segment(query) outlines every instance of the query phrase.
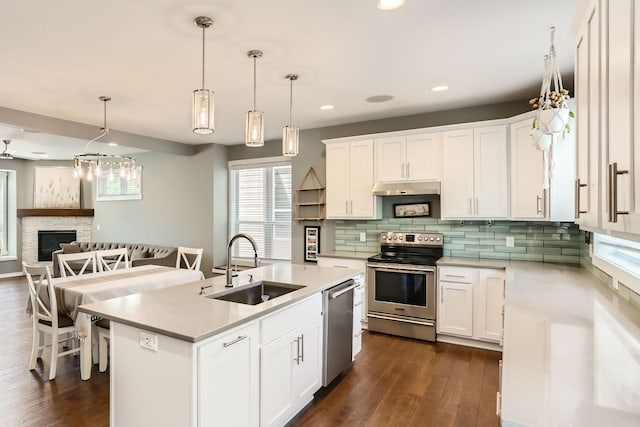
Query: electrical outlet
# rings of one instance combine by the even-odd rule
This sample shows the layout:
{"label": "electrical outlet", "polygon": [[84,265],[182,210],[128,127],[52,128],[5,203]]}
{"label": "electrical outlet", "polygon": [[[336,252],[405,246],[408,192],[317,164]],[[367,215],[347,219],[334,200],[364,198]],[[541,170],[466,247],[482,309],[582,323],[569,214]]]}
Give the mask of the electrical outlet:
{"label": "electrical outlet", "polygon": [[365,242],[366,240],[366,232],[360,232],[360,242]]}
{"label": "electrical outlet", "polygon": [[139,337],[140,345],[141,347],[149,349],[153,351],[158,351],[158,336],[153,334],[151,334],[144,332],[140,332],[140,339]]}
{"label": "electrical outlet", "polygon": [[100,231],[100,224],[97,224],[96,226],[96,230],[99,231]]}
{"label": "electrical outlet", "polygon": [[514,237],[515,236],[507,236],[506,239],[506,247],[508,247],[512,248],[515,246]]}

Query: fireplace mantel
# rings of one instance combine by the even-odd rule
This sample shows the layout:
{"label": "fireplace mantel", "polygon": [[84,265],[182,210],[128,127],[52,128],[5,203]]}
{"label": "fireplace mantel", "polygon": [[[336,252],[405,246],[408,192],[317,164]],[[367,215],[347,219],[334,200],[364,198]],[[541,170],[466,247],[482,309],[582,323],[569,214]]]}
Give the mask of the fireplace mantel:
{"label": "fireplace mantel", "polygon": [[58,217],[67,216],[90,217],[94,217],[94,209],[70,209],[56,208],[50,209],[43,208],[39,209],[17,209],[17,217],[39,217],[54,216]]}

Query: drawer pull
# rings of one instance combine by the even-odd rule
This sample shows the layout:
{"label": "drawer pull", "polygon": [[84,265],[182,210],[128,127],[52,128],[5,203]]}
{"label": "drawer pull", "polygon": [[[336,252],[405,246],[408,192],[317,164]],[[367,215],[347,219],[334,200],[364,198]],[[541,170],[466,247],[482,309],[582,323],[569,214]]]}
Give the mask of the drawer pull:
{"label": "drawer pull", "polygon": [[224,348],[229,347],[236,343],[241,341],[247,338],[247,335],[242,335],[244,336],[239,336],[235,339],[229,342],[222,343]]}

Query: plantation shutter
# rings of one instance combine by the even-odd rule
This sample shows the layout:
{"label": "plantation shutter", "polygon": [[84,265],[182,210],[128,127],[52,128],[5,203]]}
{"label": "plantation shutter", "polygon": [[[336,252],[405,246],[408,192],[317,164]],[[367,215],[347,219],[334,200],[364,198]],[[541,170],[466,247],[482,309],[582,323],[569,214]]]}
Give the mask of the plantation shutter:
{"label": "plantation shutter", "polygon": [[0,241],[0,256],[8,255],[8,234],[7,225],[8,203],[8,173],[4,171],[0,171]]}
{"label": "plantation shutter", "polygon": [[[272,260],[291,260],[292,185],[292,173],[290,161],[278,161],[278,162],[243,164],[233,164],[230,168],[230,191],[231,195],[230,218],[230,234],[245,233],[252,237],[257,243],[260,258]],[[253,249],[246,240],[242,239],[234,244],[232,257],[253,259]]]}

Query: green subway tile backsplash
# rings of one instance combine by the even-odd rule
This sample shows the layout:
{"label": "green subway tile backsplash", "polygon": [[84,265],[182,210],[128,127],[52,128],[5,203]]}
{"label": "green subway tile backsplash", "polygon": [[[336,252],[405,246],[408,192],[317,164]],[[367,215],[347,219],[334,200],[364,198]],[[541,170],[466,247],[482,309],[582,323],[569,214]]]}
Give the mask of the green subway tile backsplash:
{"label": "green subway tile backsplash", "polygon": [[[452,221],[422,217],[424,218],[387,218],[379,220],[361,221],[335,221],[335,250],[365,251],[375,252],[379,249],[378,238],[381,231],[428,232],[444,233],[444,256],[549,262],[580,263],[581,255],[585,240],[584,232],[580,232],[577,225],[572,223],[524,221]],[[506,237],[514,237],[515,248],[506,247]],[[360,242],[359,238],[362,231],[366,232],[366,242]]]}

